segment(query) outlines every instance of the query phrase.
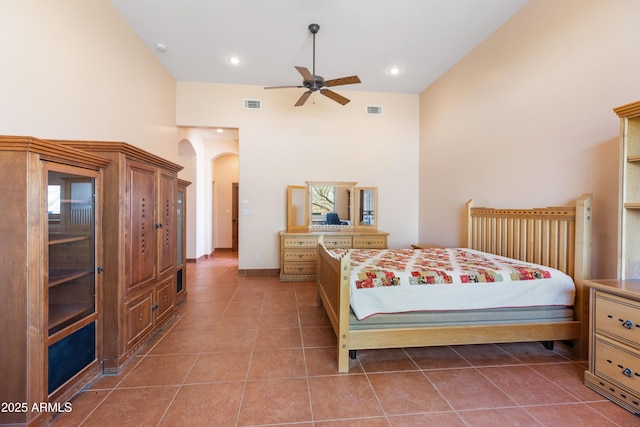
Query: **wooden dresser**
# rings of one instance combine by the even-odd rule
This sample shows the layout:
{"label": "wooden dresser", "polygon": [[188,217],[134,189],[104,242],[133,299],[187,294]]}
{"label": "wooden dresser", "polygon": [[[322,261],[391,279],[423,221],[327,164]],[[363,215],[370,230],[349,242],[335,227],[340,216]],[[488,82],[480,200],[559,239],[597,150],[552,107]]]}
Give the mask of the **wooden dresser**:
{"label": "wooden dresser", "polygon": [[281,231],[280,236],[281,243],[280,270],[280,281],[298,281],[315,280],[316,276],[317,254],[318,239],[322,234],[324,243],[327,248],[359,248],[383,249],[388,247],[387,241],[388,233],[379,231],[363,232],[346,231],[328,232],[312,232],[302,233]]}
{"label": "wooden dresser", "polygon": [[589,287],[591,295],[590,320],[589,370],[585,372],[585,385],[635,414],[640,414],[640,280],[606,279],[608,280],[585,280],[585,285]]}

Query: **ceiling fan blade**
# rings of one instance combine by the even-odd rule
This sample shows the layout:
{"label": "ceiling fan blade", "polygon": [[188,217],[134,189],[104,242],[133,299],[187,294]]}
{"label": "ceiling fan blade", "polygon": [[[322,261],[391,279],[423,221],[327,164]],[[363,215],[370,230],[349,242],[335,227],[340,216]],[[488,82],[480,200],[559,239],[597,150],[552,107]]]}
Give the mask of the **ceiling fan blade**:
{"label": "ceiling fan blade", "polygon": [[335,79],[327,80],[324,83],[325,86],[332,86],[345,85],[352,84],[361,83],[359,77],[354,75],[355,76],[344,77]]}
{"label": "ceiling fan blade", "polygon": [[314,81],[315,79],[314,77],[308,69],[304,67],[296,66],[295,67],[297,70],[302,76],[304,80]]}
{"label": "ceiling fan blade", "polygon": [[311,94],[312,93],[311,91],[307,91],[302,94],[302,95],[298,100],[294,106],[296,106],[296,107],[304,105],[304,104]]}
{"label": "ceiling fan blade", "polygon": [[324,95],[333,100],[341,104],[342,105],[344,105],[350,102],[350,100],[340,95],[339,94],[328,89],[322,89],[320,92]]}
{"label": "ceiling fan blade", "polygon": [[297,85],[291,85],[289,86],[278,86],[264,87],[264,89],[273,89],[290,88],[302,88],[305,86]]}

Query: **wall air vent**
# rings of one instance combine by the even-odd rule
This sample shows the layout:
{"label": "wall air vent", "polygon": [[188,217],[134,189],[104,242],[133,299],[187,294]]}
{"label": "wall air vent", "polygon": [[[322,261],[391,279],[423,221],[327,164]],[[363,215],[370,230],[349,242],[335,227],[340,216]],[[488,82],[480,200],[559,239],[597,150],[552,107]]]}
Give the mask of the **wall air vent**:
{"label": "wall air vent", "polygon": [[367,105],[366,108],[366,114],[369,115],[381,115],[383,114],[383,110],[382,106],[371,105]]}
{"label": "wall air vent", "polygon": [[261,100],[257,99],[244,99],[243,102],[243,108],[246,109],[261,109]]}

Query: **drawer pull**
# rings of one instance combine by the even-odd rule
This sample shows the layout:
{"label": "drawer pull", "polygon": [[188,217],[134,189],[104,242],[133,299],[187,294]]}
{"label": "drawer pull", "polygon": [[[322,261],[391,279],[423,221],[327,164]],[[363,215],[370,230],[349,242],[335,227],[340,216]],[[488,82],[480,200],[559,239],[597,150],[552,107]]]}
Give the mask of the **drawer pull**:
{"label": "drawer pull", "polygon": [[633,371],[629,368],[624,368],[622,372],[625,376],[630,378],[633,377]]}
{"label": "drawer pull", "polygon": [[622,324],[623,327],[627,329],[633,329],[634,325],[634,323],[633,322],[629,320],[625,320]]}
{"label": "drawer pull", "polygon": [[143,315],[141,312],[139,315],[139,321],[142,321],[143,319]]}

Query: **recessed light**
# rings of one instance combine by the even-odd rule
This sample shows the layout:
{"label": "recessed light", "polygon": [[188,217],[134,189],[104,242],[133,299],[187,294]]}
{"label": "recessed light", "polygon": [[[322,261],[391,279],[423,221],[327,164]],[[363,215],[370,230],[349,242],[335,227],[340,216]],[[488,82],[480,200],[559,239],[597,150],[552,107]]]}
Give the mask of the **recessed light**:
{"label": "recessed light", "polygon": [[167,46],[163,43],[157,43],[156,46],[156,50],[163,53],[167,51]]}
{"label": "recessed light", "polygon": [[216,132],[221,133],[225,132],[224,131],[222,128],[218,128],[217,127]]}
{"label": "recessed light", "polygon": [[393,67],[388,70],[389,74],[394,75],[398,75],[401,71],[402,70],[398,67]]}
{"label": "recessed light", "polygon": [[233,65],[239,65],[241,62],[240,58],[236,57],[237,56],[233,56],[228,58],[228,62]]}

